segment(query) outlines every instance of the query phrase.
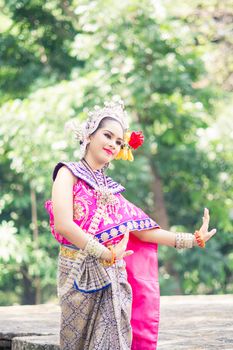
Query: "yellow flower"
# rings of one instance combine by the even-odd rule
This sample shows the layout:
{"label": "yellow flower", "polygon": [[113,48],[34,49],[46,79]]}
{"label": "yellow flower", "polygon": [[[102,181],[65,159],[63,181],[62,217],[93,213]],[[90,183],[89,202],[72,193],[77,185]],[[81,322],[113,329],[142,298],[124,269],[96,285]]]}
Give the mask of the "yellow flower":
{"label": "yellow flower", "polygon": [[123,148],[121,148],[119,152],[115,158],[116,160],[120,160],[118,159],[133,161],[134,159],[134,157],[130,148],[128,145],[128,141],[129,141],[131,136],[131,132],[129,131],[127,132],[126,132],[124,136],[124,140],[125,144],[124,144]]}
{"label": "yellow flower", "polygon": [[121,148],[119,152],[115,158],[117,160],[122,159],[123,152],[123,148],[122,150]]}
{"label": "yellow flower", "polygon": [[129,161],[133,161],[134,159],[134,157],[130,148],[128,151],[128,159]]}
{"label": "yellow flower", "polygon": [[128,160],[128,151],[127,147],[124,147],[123,150],[122,159],[124,160]]}
{"label": "yellow flower", "polygon": [[131,136],[131,132],[129,131],[127,131],[124,136],[124,140],[126,144],[127,142],[127,145],[129,141]]}

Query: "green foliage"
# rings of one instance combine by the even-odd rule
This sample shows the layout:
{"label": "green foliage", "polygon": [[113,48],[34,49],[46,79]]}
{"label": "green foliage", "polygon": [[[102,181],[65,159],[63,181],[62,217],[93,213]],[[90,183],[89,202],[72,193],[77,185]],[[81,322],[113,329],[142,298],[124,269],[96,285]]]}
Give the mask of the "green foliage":
{"label": "green foliage", "polygon": [[[64,128],[66,122],[72,118],[84,119],[85,115],[82,110],[101,103],[114,94],[118,94],[124,99],[130,115],[131,129],[142,129],[146,137],[144,146],[138,151],[134,163],[114,162],[109,170],[110,174],[127,188],[126,197],[142,208],[160,223],[161,218],[156,215],[153,183],[155,175],[162,179],[166,211],[173,230],[192,232],[200,226],[203,207],[209,207],[211,214],[211,225],[218,228],[218,232],[205,251],[177,252],[167,247],[159,247],[161,290],[163,294],[186,293],[225,293],[233,291],[232,220],[232,139],[233,131],[230,122],[232,101],[230,96],[221,102],[224,94],[211,83],[204,63],[205,55],[210,48],[206,43],[198,44],[192,26],[174,13],[172,3],[157,8],[150,0],[117,2],[100,0],[96,2],[82,1],[61,2],[57,1],[11,0],[4,3],[4,15],[8,22],[0,37],[0,82],[1,118],[4,122],[0,126],[0,170],[1,174],[0,191],[0,213],[2,223],[0,227],[0,276],[0,304],[45,302],[56,294],[56,260],[58,245],[49,233],[48,216],[44,209],[44,203],[50,196],[52,182],[51,178],[52,170],[58,161],[75,160],[78,156],[75,142]],[[37,228],[32,218],[32,204],[37,206]]]}
{"label": "green foliage", "polygon": [[68,79],[73,68],[77,66],[83,65],[83,61],[76,60],[70,54],[70,47],[77,32],[72,21],[65,13],[65,1],[63,7],[56,1],[47,3],[44,1],[29,1],[14,0],[10,1],[2,1],[3,12],[11,19],[11,26],[6,29],[0,36],[0,59],[1,63],[0,76],[0,100],[5,101],[11,97],[15,98],[17,97],[21,98],[26,96],[30,91],[34,91],[42,86],[46,86],[54,83],[60,79]]}
{"label": "green foliage", "polygon": [[[12,303],[19,303],[30,304],[35,303],[35,291],[37,287],[36,282],[40,279],[40,288],[43,290],[49,288],[50,290],[49,295],[46,295],[47,298],[51,296],[51,292],[56,292],[55,282],[56,278],[56,265],[57,247],[55,250],[55,244],[48,244],[48,239],[42,236],[39,240],[39,248],[38,246],[38,242],[32,241],[31,237],[28,233],[28,231],[20,230],[20,235],[15,234],[17,231],[12,224],[12,222],[4,222],[0,227],[0,234],[1,238],[0,247],[0,264],[1,272],[0,281],[1,291],[14,290],[14,294],[10,294],[9,298],[4,297],[0,299],[2,305],[8,305]],[[44,297],[39,301],[47,301]]]}

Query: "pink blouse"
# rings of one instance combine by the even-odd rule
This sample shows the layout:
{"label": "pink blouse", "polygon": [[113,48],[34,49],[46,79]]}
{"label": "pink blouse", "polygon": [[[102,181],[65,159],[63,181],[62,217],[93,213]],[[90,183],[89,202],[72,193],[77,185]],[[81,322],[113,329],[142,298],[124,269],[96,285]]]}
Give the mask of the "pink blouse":
{"label": "pink blouse", "polygon": [[[54,170],[53,177],[55,180],[58,170],[65,165],[77,178],[77,182],[73,187],[73,221],[86,232],[89,232],[94,216],[96,220],[96,228],[94,236],[98,238],[99,242],[105,245],[109,242],[116,243],[122,239],[123,235],[127,228],[131,231],[155,228],[161,227],[139,208],[123,197],[121,193],[125,190],[123,186],[114,181],[109,177],[107,177],[108,186],[111,190],[116,200],[114,204],[107,204],[102,215],[98,215],[96,184],[92,177],[80,163],[69,162],[71,163],[58,163]],[[157,244],[153,243],[142,242],[133,235],[130,235],[127,250],[133,250],[135,253],[125,258],[128,280],[132,288],[133,296],[133,303],[131,321],[133,332],[133,337],[132,350],[147,350],[156,349],[158,336],[159,320],[159,292],[158,271]],[[72,245],[71,243],[58,232],[55,230],[52,200],[47,200],[45,205],[50,217],[50,221],[51,233],[60,244]],[[101,175],[98,171],[96,175],[101,182]]]}
{"label": "pink blouse", "polygon": [[[130,231],[154,228],[160,227],[155,221],[150,218],[140,209],[123,197],[121,193],[115,194],[116,202],[114,205],[107,205],[99,222],[97,231],[94,236],[98,238],[99,242],[105,245],[111,241],[112,245],[118,242],[122,239],[127,227]],[[88,232],[89,227],[97,209],[97,199],[96,190],[94,189],[82,179],[79,179],[77,183],[73,187],[73,220],[84,232]],[[52,200],[47,200],[45,206],[50,216],[50,221],[51,233],[59,243],[69,245],[73,244],[68,241],[68,240],[55,230]]]}

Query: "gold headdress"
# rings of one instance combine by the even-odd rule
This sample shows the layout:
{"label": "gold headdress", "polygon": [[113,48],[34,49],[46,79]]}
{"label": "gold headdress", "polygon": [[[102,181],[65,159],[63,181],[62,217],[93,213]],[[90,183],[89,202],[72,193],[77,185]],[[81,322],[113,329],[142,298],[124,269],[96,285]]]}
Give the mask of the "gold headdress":
{"label": "gold headdress", "polygon": [[142,145],[144,139],[143,135],[141,131],[137,132],[133,131],[133,132],[128,131],[127,113],[124,110],[124,103],[119,97],[115,96],[111,101],[104,102],[104,107],[102,108],[96,105],[92,111],[88,111],[88,118],[83,124],[79,125],[75,122],[69,122],[65,125],[74,131],[76,138],[80,143],[80,158],[82,159],[85,155],[88,142],[88,137],[95,132],[99,125],[102,119],[109,117],[114,119],[120,123],[124,131],[124,144],[120,151],[115,159],[121,159],[126,160],[133,161],[134,158],[132,153],[132,149],[135,149]]}
{"label": "gold headdress", "polygon": [[96,105],[92,111],[88,111],[88,118],[83,124],[79,125],[75,122],[67,122],[66,127],[70,128],[74,131],[76,138],[80,143],[80,158],[83,158],[85,154],[88,141],[88,136],[95,132],[99,125],[102,119],[107,118],[105,117],[110,117],[114,119],[120,123],[125,133],[128,128],[127,114],[124,110],[124,104],[122,100],[116,96],[110,101],[104,102],[104,107],[102,108]]}

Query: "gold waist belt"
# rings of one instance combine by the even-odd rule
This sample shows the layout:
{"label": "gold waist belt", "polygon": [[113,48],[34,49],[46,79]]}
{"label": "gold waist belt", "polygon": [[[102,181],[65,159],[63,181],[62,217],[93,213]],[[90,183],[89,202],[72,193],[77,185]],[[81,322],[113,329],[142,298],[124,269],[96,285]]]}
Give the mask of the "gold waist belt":
{"label": "gold waist belt", "polygon": [[[71,247],[67,247],[67,246],[60,245],[60,256],[62,256],[69,259],[74,260],[75,260],[79,257],[84,256],[88,256],[82,251],[84,250],[78,249],[78,250]],[[121,260],[117,260],[115,264],[111,267],[117,266],[121,269],[125,269],[125,264],[126,266],[124,259],[119,259]],[[104,264],[103,263],[100,258],[99,262],[102,264]]]}
{"label": "gold waist belt", "polygon": [[78,256],[82,256],[86,254],[81,250],[77,250],[66,246],[61,245],[60,248],[60,255],[64,257],[72,260],[76,260]]}
{"label": "gold waist belt", "polygon": [[[67,247],[67,246],[60,245],[60,251],[59,255],[66,258],[71,260],[75,260],[79,257],[87,256],[87,255],[84,251],[80,249],[78,250],[71,247]],[[112,266],[117,265],[122,265],[123,259],[119,260],[117,260],[115,264]],[[103,263],[103,262],[100,258],[99,261],[102,265]]]}

